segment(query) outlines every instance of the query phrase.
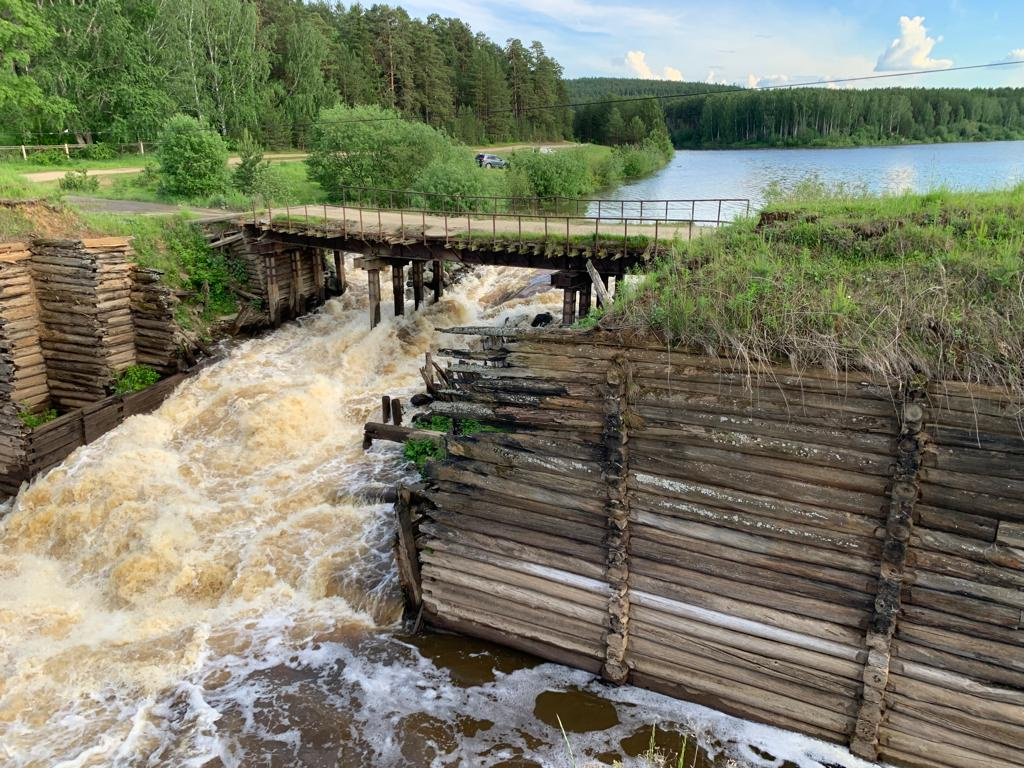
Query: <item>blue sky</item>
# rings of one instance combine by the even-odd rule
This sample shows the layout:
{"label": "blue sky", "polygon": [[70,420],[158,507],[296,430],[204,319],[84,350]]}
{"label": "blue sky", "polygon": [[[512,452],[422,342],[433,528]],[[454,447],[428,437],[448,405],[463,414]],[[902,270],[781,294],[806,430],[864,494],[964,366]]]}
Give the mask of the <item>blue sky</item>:
{"label": "blue sky", "polygon": [[[1024,0],[939,0],[912,2],[885,0],[837,0],[831,3],[808,0],[653,0],[637,4],[612,0],[409,0],[399,3],[414,15],[423,17],[434,12],[460,18],[500,43],[510,37],[541,41],[564,66],[566,76],[632,76],[752,84],[867,75],[876,72],[952,67],[1024,58]],[[880,82],[884,85],[971,86],[1024,85],[1024,64],[993,70],[941,73]]]}

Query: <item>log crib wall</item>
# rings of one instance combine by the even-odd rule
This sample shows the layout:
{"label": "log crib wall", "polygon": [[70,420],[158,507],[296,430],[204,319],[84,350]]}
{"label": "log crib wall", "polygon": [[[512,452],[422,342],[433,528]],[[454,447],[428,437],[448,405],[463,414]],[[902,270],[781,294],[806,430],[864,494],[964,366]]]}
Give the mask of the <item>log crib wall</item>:
{"label": "log crib wall", "polygon": [[458,331],[483,337],[483,349],[444,350],[455,359],[433,390],[432,414],[479,421],[507,431],[443,436],[446,458],[427,463],[424,482],[399,493],[399,567],[407,593],[428,624],[493,640],[602,675],[849,746],[857,755],[907,766],[1024,766],[1024,449],[1021,406],[999,390],[947,382],[903,386],[852,373],[842,381],[829,372],[770,368],[749,375],[729,362],[593,333],[473,328]]}

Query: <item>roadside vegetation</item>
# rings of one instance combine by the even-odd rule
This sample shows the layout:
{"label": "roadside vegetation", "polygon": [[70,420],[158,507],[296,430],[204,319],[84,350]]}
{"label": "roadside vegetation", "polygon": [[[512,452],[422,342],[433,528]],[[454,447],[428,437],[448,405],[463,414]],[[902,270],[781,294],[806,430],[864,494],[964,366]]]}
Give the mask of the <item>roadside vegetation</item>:
{"label": "roadside vegetation", "polygon": [[819,366],[835,371],[858,370],[900,380],[916,378],[961,380],[999,386],[1024,395],[1024,184],[1008,191],[865,197],[810,182],[770,201],[759,220],[744,220],[688,243],[680,243],[647,274],[622,288],[612,309],[600,321],[601,326],[655,331],[667,342],[734,359],[738,366],[754,370],[766,363],[790,362],[797,368]]}

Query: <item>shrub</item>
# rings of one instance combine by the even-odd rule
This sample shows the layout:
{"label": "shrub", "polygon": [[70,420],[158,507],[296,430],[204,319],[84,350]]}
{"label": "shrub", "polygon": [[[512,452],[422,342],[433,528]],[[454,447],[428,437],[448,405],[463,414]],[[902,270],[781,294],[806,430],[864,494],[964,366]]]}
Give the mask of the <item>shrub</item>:
{"label": "shrub", "polygon": [[30,159],[33,164],[47,166],[54,166],[69,165],[71,161],[62,148],[54,148],[41,151],[30,155]]}
{"label": "shrub", "polygon": [[27,406],[23,406],[18,415],[23,424],[28,428],[32,429],[55,420],[58,416],[57,410],[51,408],[37,414],[31,412]]}
{"label": "shrub", "polygon": [[113,147],[104,143],[98,142],[96,143],[87,145],[77,151],[76,157],[80,159],[95,160],[110,160],[118,157],[118,151]]}
{"label": "shrub", "polygon": [[114,394],[123,395],[143,390],[157,382],[160,377],[157,371],[147,365],[132,365],[121,372],[115,383]]}
{"label": "shrub", "polygon": [[[310,177],[319,183],[331,201],[340,201],[346,197],[346,186],[407,190],[411,188],[414,181],[438,156],[450,151],[455,145],[445,134],[423,123],[404,120],[397,111],[373,106],[339,106],[323,110],[313,132],[310,152],[307,162]],[[366,202],[388,202],[384,199]]]}
{"label": "shrub", "polygon": [[412,190],[426,194],[413,196],[411,202],[414,206],[437,210],[459,211],[490,210],[487,200],[474,200],[469,198],[481,198],[489,194],[487,177],[495,175],[478,167],[468,152],[454,147],[439,154],[413,181]]}
{"label": "shrub", "polygon": [[190,116],[179,114],[170,119],[160,136],[160,147],[158,152],[160,185],[165,193],[186,197],[200,197],[223,191],[226,185],[228,151],[225,143],[219,135]]}
{"label": "shrub", "polygon": [[525,175],[533,194],[539,197],[580,197],[593,191],[593,183],[586,152],[581,149],[572,149],[543,154],[535,151],[519,152],[513,154],[510,163],[515,173]]}
{"label": "shrub", "polygon": [[241,192],[251,197],[256,197],[256,186],[263,169],[268,165],[263,158],[263,148],[254,140],[246,129],[238,147],[240,161],[233,173],[233,185]]}
{"label": "shrub", "polygon": [[94,176],[88,176],[86,169],[68,171],[63,178],[58,181],[60,189],[67,191],[74,191],[93,192],[99,189],[99,178]]}

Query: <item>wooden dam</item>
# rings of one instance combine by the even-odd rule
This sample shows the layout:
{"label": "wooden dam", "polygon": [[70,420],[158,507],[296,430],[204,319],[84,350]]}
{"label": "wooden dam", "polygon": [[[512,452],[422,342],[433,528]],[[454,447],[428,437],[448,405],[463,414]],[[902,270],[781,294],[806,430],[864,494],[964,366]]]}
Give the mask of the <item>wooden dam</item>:
{"label": "wooden dam", "polygon": [[1020,768],[1024,763],[1024,443],[1021,405],[997,390],[951,382],[897,382],[780,367],[740,372],[728,361],[605,333],[539,329],[466,328],[464,348],[441,351],[455,360],[444,370],[429,361],[423,373],[433,400],[426,414],[453,419],[449,435],[379,423],[366,425],[366,439],[427,439],[439,446],[420,483],[399,491],[397,563],[413,613],[429,626],[484,638],[601,675],[845,745],[864,758],[920,768]]}

